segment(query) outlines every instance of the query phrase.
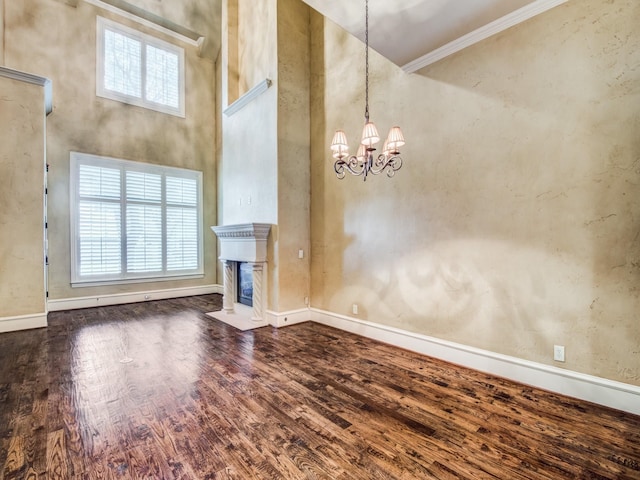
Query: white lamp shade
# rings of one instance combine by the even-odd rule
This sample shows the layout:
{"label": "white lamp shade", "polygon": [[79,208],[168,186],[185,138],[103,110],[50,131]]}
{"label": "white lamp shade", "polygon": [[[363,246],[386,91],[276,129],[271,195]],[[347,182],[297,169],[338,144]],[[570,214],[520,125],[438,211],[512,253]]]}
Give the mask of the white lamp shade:
{"label": "white lamp shade", "polygon": [[368,148],[372,148],[375,144],[379,142],[379,136],[376,127],[373,122],[367,122],[364,127],[362,137],[361,144]]}
{"label": "white lamp shade", "polygon": [[366,150],[365,146],[361,143],[358,148],[356,155],[357,159],[359,163],[363,163],[366,159]]}
{"label": "white lamp shade", "polygon": [[385,156],[389,156],[391,152],[389,147],[388,144],[388,138],[384,143],[383,145],[382,152]]}
{"label": "white lamp shade", "polygon": [[337,130],[334,135],[331,145],[331,150],[335,152],[348,152],[348,145],[346,135],[343,130]]}
{"label": "white lamp shade", "polygon": [[399,126],[393,126],[389,132],[386,142],[389,150],[394,151],[398,151],[401,146],[405,145],[404,137],[401,130]]}
{"label": "white lamp shade", "polygon": [[335,149],[332,145],[333,152],[332,156],[337,159],[341,159],[349,155],[348,148],[347,146],[339,145]]}

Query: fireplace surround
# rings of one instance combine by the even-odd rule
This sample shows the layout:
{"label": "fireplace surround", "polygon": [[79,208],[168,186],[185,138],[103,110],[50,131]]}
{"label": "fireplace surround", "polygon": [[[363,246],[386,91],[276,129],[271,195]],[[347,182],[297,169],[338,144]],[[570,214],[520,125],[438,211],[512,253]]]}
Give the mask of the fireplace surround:
{"label": "fireplace surround", "polygon": [[[234,225],[212,226],[211,228],[220,241],[220,260],[223,265],[224,278],[223,283],[223,311],[207,313],[212,317],[222,321],[242,330],[257,328],[269,324],[265,318],[266,286],[265,282],[267,263],[267,240],[272,224],[258,223],[247,223]],[[238,302],[238,263],[246,263],[252,268],[252,307],[245,306]]]}

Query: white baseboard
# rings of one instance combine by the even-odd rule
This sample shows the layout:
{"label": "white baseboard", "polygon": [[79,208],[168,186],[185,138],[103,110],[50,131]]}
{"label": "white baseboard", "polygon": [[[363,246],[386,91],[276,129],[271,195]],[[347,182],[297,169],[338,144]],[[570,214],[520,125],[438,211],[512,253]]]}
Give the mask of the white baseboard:
{"label": "white baseboard", "polygon": [[37,328],[46,327],[47,325],[47,313],[38,313],[38,314],[7,317],[0,317],[0,333]]}
{"label": "white baseboard", "polygon": [[560,394],[640,415],[640,387],[525,360],[439,339],[312,308],[310,312],[312,321],[333,327],[466,367]]}
{"label": "white baseboard", "polygon": [[306,307],[301,309],[284,312],[275,312],[267,310],[265,313],[265,317],[269,324],[278,328],[304,322],[310,320],[310,309]]}
{"label": "white baseboard", "polygon": [[73,310],[74,309],[142,302],[154,300],[184,297],[189,296],[202,295],[214,293],[222,293],[222,286],[218,285],[206,285],[195,287],[187,287],[168,289],[115,294],[95,296],[91,296],[62,299],[50,299],[47,303],[49,311]]}

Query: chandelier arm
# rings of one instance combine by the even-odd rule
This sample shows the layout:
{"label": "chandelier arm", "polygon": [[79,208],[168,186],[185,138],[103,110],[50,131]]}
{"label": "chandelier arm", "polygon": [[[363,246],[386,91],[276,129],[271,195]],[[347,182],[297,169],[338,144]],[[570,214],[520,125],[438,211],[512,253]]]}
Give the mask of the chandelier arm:
{"label": "chandelier arm", "polygon": [[390,165],[391,168],[387,170],[387,173],[388,177],[393,177],[396,171],[398,171],[402,166],[403,162],[402,158],[398,155],[396,156],[392,156],[389,161]]}
{"label": "chandelier arm", "polygon": [[370,173],[377,175],[385,171],[386,171],[388,177],[394,176],[396,171],[402,167],[402,158],[397,154],[392,154],[391,156],[387,156],[381,153],[376,159],[373,165],[371,166]]}
{"label": "chandelier arm", "polygon": [[346,160],[342,159],[338,159],[334,164],[334,169],[339,179],[343,179],[345,176],[347,171],[351,174],[357,176],[366,175],[368,163],[367,161],[361,162],[356,155],[350,155]]}

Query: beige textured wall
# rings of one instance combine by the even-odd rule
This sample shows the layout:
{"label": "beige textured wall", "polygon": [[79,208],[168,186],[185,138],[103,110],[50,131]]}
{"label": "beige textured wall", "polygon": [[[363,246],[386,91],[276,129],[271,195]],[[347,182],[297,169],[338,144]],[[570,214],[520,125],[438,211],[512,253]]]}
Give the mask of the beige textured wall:
{"label": "beige textured wall", "polygon": [[239,68],[238,49],[238,0],[223,0],[221,12],[221,44],[220,55],[216,64],[216,68],[221,78],[219,93],[221,102],[220,105],[226,106],[231,104],[239,98],[239,77],[238,72]]}
{"label": "beige textured wall", "polygon": [[334,129],[344,127],[353,146],[359,139],[363,107],[361,43],[314,14],[312,61],[312,306],[350,316],[353,302],[360,305],[359,318],[550,365],[554,344],[566,345],[566,368],[640,386],[640,166],[640,3],[635,0],[583,0],[570,2],[410,76],[377,55],[372,54],[371,116],[382,132],[398,122],[405,131],[404,166],[392,180],[385,177],[335,179],[328,147]]}
{"label": "beige textured wall", "polygon": [[4,0],[0,0],[0,65],[4,65]]}
{"label": "beige textured wall", "polygon": [[[199,57],[195,47],[184,45],[186,69],[186,118],[171,116],[97,97],[95,93],[95,43],[96,15],[101,15],[171,42],[172,40],[112,15],[84,2],[79,2],[77,8],[54,0],[25,0],[5,4],[5,54],[6,66],[46,76],[54,82],[54,111],[47,124],[47,158],[51,167],[49,175],[49,245],[50,263],[49,276],[50,298],[57,299],[214,284],[216,283],[216,240],[207,227],[216,223],[215,116],[215,70],[213,62]],[[202,170],[204,179],[204,232],[205,276],[201,279],[95,287],[70,288],[69,200],[69,151],[75,151],[185,168]],[[64,28],[52,28],[52,25],[64,25]]]}
{"label": "beige textured wall", "polygon": [[224,91],[226,95],[226,104],[230,105],[255,86],[265,79],[265,73],[273,69],[272,63],[275,58],[275,44],[270,42],[270,38],[275,34],[274,25],[276,11],[274,2],[246,0],[224,0],[223,5],[222,34],[224,38],[223,46],[224,80]]}
{"label": "beige textured wall", "polygon": [[205,1],[199,0],[125,0],[129,3],[137,7],[160,17],[166,19],[179,26],[208,37],[219,37],[220,33],[220,26],[219,19],[221,4],[221,0],[209,0]]}
{"label": "beige textured wall", "polygon": [[[310,51],[309,8],[299,0],[278,0],[278,227],[277,244],[278,288],[279,294],[277,310],[283,312],[305,307],[305,299],[310,293],[310,264],[309,259],[310,231],[310,107],[309,103],[310,89],[310,70],[309,59]],[[302,248],[304,258],[300,260],[298,252]]]}
{"label": "beige textured wall", "polygon": [[0,147],[0,318],[41,313],[46,312],[44,276],[44,208],[45,126],[44,87],[0,77],[0,130],[2,134]]}
{"label": "beige textured wall", "polygon": [[243,94],[265,79],[265,74],[274,68],[276,59],[275,40],[275,26],[277,6],[275,1],[238,0],[238,47],[239,77],[239,95]]}

